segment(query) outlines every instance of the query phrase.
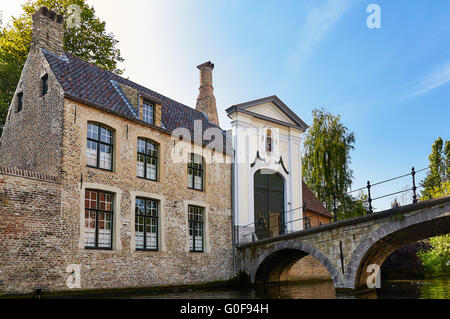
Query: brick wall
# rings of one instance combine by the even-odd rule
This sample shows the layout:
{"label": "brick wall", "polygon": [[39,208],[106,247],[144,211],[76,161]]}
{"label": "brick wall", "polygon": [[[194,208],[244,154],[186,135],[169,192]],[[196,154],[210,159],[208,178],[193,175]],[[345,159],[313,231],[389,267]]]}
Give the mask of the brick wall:
{"label": "brick wall", "polygon": [[[31,51],[24,66],[20,80],[16,89],[16,93],[11,102],[0,142],[0,166],[16,167],[20,169],[36,171],[46,174],[59,175],[61,166],[62,123],[63,105],[64,100],[62,90],[51,70],[41,50],[38,48]],[[48,74],[48,92],[42,97],[41,76]],[[18,95],[21,91],[23,95],[23,104],[21,112],[17,111]]]}
{"label": "brick wall", "polygon": [[29,292],[38,287],[51,287],[55,289],[62,289],[67,276],[65,271],[67,256],[62,252],[67,244],[67,232],[61,218],[61,185],[57,177],[22,170],[0,167],[0,293],[14,293]]}
{"label": "brick wall", "polygon": [[327,269],[317,260],[311,256],[305,256],[296,263],[295,263],[287,274],[286,278],[281,280],[293,281],[314,280],[331,280],[331,277]]}

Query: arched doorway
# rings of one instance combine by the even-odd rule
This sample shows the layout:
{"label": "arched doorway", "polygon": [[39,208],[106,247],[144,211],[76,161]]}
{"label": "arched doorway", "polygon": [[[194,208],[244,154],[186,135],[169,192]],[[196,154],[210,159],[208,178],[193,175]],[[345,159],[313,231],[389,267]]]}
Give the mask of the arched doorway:
{"label": "arched doorway", "polygon": [[262,169],[255,172],[254,177],[254,214],[255,232],[259,240],[260,239],[279,235],[284,233],[285,224],[284,207],[284,180],[281,175],[273,171],[265,169]]}

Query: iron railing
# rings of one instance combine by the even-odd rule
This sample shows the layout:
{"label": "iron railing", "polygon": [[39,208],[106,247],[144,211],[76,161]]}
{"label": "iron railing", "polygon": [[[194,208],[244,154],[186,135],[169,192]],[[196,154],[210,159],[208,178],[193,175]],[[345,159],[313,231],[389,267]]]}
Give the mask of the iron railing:
{"label": "iron railing", "polygon": [[[374,213],[372,202],[384,198],[407,192],[412,191],[412,204],[418,203],[417,189],[425,187],[422,185],[416,186],[416,174],[430,169],[432,166],[430,165],[417,171],[413,166],[411,172],[374,183],[367,182],[366,186],[347,192],[346,194],[350,194],[366,190],[368,196],[366,200],[362,200],[362,203],[368,204],[366,213],[370,214]],[[248,236],[252,236],[252,241],[267,238],[286,234],[296,230],[289,230],[288,224],[298,222],[302,223],[303,229],[315,227],[320,225],[320,219],[317,215],[317,224],[311,223],[314,219],[310,216],[304,216],[295,220],[285,221],[286,213],[303,209],[304,212],[307,207],[305,202],[302,206],[285,211],[271,211],[271,213],[279,213],[278,219],[278,223],[274,225],[260,224],[255,225],[255,221],[242,227],[244,232],[243,238],[247,238]],[[377,186],[403,178],[411,176],[412,182],[412,188],[407,187],[405,189],[376,197],[372,197],[372,188]],[[338,220],[337,212],[338,208],[337,199],[335,194],[333,194],[333,216],[334,222]],[[253,231],[247,232],[245,228],[252,226],[253,224]],[[444,181],[448,180],[448,176],[445,180]],[[339,205],[340,208],[343,205]]]}

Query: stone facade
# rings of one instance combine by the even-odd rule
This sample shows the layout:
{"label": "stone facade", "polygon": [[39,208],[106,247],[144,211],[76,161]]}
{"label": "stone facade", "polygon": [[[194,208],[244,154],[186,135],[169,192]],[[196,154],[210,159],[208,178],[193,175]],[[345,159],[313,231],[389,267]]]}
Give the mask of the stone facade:
{"label": "stone facade", "polygon": [[[66,99],[65,110],[63,155],[62,199],[63,205],[62,214],[71,223],[72,237],[70,245],[74,256],[74,264],[82,264],[82,288],[101,288],[166,285],[196,283],[228,279],[232,277],[231,211],[230,164],[211,164],[206,166],[205,192],[188,189],[186,163],[174,163],[171,158],[173,144],[170,136],[135,123],[128,123],[123,119]],[[84,189],[96,189],[109,191],[115,194],[118,202],[117,227],[119,234],[113,241],[113,251],[85,250],[82,235],[84,220]],[[148,252],[136,251],[134,244],[134,200],[137,195],[157,199],[161,202],[161,243],[158,252]],[[86,167],[85,153],[87,121],[102,123],[114,129],[115,141],[115,165],[113,173]],[[160,143],[160,179],[156,182],[136,177],[137,137],[144,137]],[[187,221],[187,203],[205,207],[206,213],[206,251],[202,253],[189,253]],[[74,121],[73,108],[77,105],[77,117]]]}

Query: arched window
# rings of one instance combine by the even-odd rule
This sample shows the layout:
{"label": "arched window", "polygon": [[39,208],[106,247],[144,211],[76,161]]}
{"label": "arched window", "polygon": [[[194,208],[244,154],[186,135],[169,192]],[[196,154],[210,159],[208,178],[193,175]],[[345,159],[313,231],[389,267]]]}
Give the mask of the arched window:
{"label": "arched window", "polygon": [[272,132],[269,128],[267,131],[266,140],[266,152],[271,152],[272,150]]}
{"label": "arched window", "polygon": [[156,181],[158,177],[158,144],[150,140],[138,138],[137,145],[137,176],[143,178],[151,180]]}
{"label": "arched window", "polygon": [[87,141],[86,158],[87,166],[101,169],[111,171],[113,170],[113,131],[110,129],[100,124],[88,123],[87,134]]}
{"label": "arched window", "polygon": [[192,189],[199,190],[204,190],[204,168],[203,159],[201,155],[191,153],[190,155],[189,153],[188,170],[188,187]]}

